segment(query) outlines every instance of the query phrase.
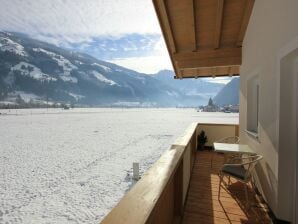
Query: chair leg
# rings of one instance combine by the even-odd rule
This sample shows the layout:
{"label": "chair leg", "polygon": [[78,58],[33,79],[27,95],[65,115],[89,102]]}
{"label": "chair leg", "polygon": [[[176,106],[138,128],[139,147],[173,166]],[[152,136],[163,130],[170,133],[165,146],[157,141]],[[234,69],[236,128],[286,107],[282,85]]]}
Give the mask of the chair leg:
{"label": "chair leg", "polygon": [[221,187],[222,181],[222,177],[223,179],[221,172],[219,172],[219,177],[220,179],[219,184],[218,197],[219,201],[220,199]]}
{"label": "chair leg", "polygon": [[230,175],[229,177],[228,175],[228,185],[231,185]]}

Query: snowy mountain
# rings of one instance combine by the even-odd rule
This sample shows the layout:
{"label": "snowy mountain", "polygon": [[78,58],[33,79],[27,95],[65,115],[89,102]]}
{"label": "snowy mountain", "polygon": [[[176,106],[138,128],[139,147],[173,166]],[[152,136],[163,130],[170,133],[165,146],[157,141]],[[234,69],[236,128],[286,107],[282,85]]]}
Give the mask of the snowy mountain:
{"label": "snowy mountain", "polygon": [[218,93],[214,98],[213,100],[215,104],[220,106],[229,105],[238,105],[239,103],[239,88],[240,80],[237,76],[236,78],[234,78],[220,91]]}
{"label": "snowy mountain", "polygon": [[[187,86],[177,87],[185,81],[172,85],[173,75],[167,77],[167,80],[161,81],[160,74],[151,76],[133,71],[117,65],[96,59],[88,55],[63,49],[47,43],[32,39],[23,34],[16,33],[0,32],[0,102],[10,103],[19,101],[32,102],[44,102],[47,100],[51,102],[69,103],[81,105],[104,106],[197,106],[203,103],[206,99],[201,95],[202,91],[193,93],[194,89],[189,92]],[[206,81],[203,85],[210,85]]]}
{"label": "snowy mountain", "polygon": [[152,76],[155,78],[169,85],[173,88],[181,92],[181,93],[190,97],[197,98],[201,98],[206,104],[208,101],[208,99],[214,97],[224,86],[224,84],[208,82],[202,79],[174,79],[174,72],[169,70],[163,70]]}

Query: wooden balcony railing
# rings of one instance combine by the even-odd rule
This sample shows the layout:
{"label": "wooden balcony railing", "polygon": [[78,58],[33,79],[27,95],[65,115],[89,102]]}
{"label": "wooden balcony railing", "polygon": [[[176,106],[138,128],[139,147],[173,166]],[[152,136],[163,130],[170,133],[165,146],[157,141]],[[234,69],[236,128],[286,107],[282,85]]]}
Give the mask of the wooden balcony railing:
{"label": "wooden balcony railing", "polygon": [[116,224],[120,223],[125,224],[161,223],[165,224],[170,223],[179,223],[182,216],[186,197],[189,185],[191,173],[195,158],[197,141],[197,134],[200,130],[204,130],[209,138],[209,144],[212,144],[214,140],[227,136],[233,136],[238,135],[238,125],[230,124],[202,124],[192,123],[187,129],[184,134],[179,137],[162,155],[159,159],[142,177],[134,186],[120,201],[104,219],[101,223],[106,224]]}

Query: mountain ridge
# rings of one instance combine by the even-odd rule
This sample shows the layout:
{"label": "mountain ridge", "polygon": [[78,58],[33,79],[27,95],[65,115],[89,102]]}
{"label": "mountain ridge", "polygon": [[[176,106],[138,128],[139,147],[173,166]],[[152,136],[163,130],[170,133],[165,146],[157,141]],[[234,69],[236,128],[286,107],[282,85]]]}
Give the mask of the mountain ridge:
{"label": "mountain ridge", "polygon": [[235,77],[221,89],[213,99],[215,104],[219,106],[232,105],[238,105],[239,103],[239,92],[240,78],[236,77]]}
{"label": "mountain ridge", "polygon": [[[160,73],[153,75],[149,75],[137,72],[117,65],[112,63],[99,60],[87,54],[76,52],[58,47],[48,43],[33,39],[24,34],[5,32],[0,32],[0,101],[12,103],[21,98],[24,102],[32,101],[45,102],[45,101],[76,104],[80,105],[103,106],[135,105],[136,106],[197,106],[204,103],[207,99],[204,96],[204,90],[199,94],[195,94],[191,93],[191,89],[183,88],[179,85],[179,81],[174,84],[173,71],[167,71],[167,76],[164,80],[160,79]],[[210,85],[206,82],[201,82],[201,89],[203,85]]]}

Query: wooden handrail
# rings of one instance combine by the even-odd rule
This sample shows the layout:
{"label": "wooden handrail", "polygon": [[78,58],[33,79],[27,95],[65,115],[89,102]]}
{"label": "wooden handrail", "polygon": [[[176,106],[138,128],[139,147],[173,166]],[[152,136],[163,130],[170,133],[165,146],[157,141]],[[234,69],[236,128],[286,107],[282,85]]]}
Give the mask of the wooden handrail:
{"label": "wooden handrail", "polygon": [[127,193],[113,210],[106,217],[102,222],[103,223],[146,223],[163,192],[172,175],[175,171],[183,153],[185,147],[174,146],[167,150],[154,165],[153,167],[148,170],[134,187]]}

